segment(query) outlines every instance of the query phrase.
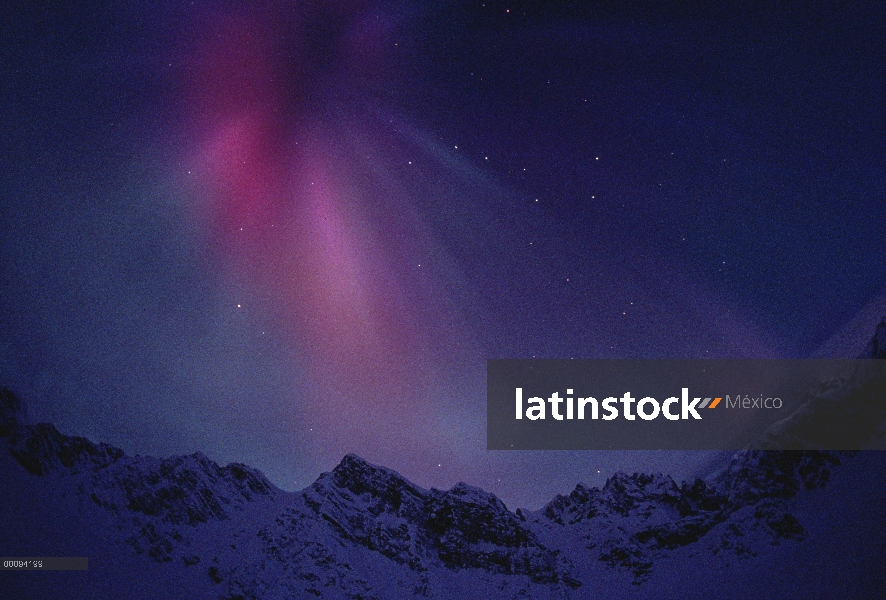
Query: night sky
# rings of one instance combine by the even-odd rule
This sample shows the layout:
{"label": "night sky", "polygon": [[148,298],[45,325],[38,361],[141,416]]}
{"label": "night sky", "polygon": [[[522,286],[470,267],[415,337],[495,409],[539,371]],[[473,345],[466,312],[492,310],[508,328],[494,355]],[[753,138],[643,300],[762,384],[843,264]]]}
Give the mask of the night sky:
{"label": "night sky", "polygon": [[218,462],[240,461],[259,468],[284,489],[302,489],[349,451],[397,470],[421,486],[447,488],[460,480],[496,492],[511,507],[535,508],[579,482],[598,485],[616,470],[660,470],[681,478],[705,470],[713,455],[681,452],[490,452],[485,450],[485,360],[489,358],[807,357],[858,353],[886,308],[886,30],[883,7],[876,2],[719,3],[716,10],[685,2],[352,2],[255,2],[6,3],[2,17],[0,229],[0,383],[21,393],[34,419],[55,422],[63,432],[112,443],[131,453],[166,455],[202,451]]}

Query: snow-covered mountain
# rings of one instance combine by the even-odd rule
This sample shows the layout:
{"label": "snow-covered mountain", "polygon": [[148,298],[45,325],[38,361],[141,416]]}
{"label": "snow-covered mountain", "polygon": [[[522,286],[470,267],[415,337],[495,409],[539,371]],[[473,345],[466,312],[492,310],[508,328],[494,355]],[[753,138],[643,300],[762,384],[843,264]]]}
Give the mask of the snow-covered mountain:
{"label": "snow-covered mountain", "polygon": [[[886,482],[886,455],[879,452],[841,453],[810,450],[791,452],[749,450],[738,453],[710,479],[678,483],[664,474],[615,473],[600,489],[581,485],[537,511],[510,510],[491,493],[460,482],[447,491],[422,489],[395,472],[349,455],[305,490],[289,493],[276,488],[259,472],[239,463],[221,467],[200,453],[163,459],[127,455],[117,448],[62,434],[49,424],[29,424],[17,396],[0,389],[0,481],[4,482],[0,510],[0,553],[4,556],[88,556],[89,571],[0,573],[0,598],[489,598],[498,598],[886,597]],[[862,357],[886,358],[886,319]],[[831,403],[854,383],[841,380],[818,394]],[[794,436],[794,425],[781,425],[781,432]]]}

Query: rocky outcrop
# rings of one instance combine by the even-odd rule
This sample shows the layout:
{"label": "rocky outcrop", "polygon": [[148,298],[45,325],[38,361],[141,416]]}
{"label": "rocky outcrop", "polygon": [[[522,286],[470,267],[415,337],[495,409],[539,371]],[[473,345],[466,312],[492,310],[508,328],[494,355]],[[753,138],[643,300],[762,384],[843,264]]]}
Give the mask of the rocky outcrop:
{"label": "rocky outcrop", "polygon": [[97,445],[86,438],[62,435],[52,424],[43,423],[35,425],[28,425],[20,400],[8,389],[0,388],[0,437],[7,438],[9,452],[21,466],[34,475],[42,475],[61,470],[73,473],[99,470],[106,467],[123,457],[123,451],[103,443]]}
{"label": "rocky outcrop", "polygon": [[481,569],[495,574],[524,575],[536,583],[576,585],[569,563],[542,544],[522,519],[512,512],[494,495],[461,482],[447,491],[420,489],[389,469],[374,466],[353,455],[347,455],[331,473],[325,474],[305,492],[305,504],[318,516],[328,523],[338,535],[418,571],[425,571],[437,565],[452,569]]}
{"label": "rocky outcrop", "polygon": [[186,456],[178,456],[161,460],[148,457],[127,458],[109,467],[93,479],[91,498],[98,504],[117,513],[123,510],[158,518],[167,523],[193,525],[212,519],[226,519],[230,508],[239,507],[258,498],[273,496],[276,488],[258,471],[237,463],[221,467],[200,452]]}

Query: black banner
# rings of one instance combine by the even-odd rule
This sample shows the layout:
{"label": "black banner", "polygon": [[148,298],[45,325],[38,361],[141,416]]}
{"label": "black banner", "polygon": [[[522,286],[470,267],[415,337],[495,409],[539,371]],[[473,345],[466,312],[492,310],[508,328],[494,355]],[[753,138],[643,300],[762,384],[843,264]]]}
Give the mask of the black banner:
{"label": "black banner", "polygon": [[487,449],[558,450],[612,449],[625,450],[736,450],[747,448],[792,450],[811,449],[840,450],[885,449],[882,424],[886,415],[886,361],[874,360],[488,360],[487,365]]}

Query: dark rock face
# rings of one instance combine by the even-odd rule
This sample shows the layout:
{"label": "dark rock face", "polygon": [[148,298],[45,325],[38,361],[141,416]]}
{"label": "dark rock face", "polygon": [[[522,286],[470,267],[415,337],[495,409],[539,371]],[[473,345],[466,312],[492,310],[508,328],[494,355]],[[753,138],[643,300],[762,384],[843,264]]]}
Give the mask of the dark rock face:
{"label": "dark rock face", "polygon": [[359,500],[365,504],[367,512],[375,516],[385,513],[393,514],[408,520],[415,521],[421,518],[427,492],[416,486],[392,470],[371,465],[356,455],[347,454],[331,473],[322,475],[307,491],[306,497],[328,502],[334,505],[341,503],[352,505]]}
{"label": "dark rock face", "polygon": [[31,426],[27,422],[21,402],[9,389],[0,387],[0,437],[7,438],[9,452],[21,466],[34,475],[44,475],[54,471],[63,470],[74,473],[93,471],[104,468],[123,457],[123,451],[106,444],[96,444],[85,438],[62,435],[52,424],[43,423]]}
{"label": "dark rock face", "polygon": [[122,508],[148,516],[157,517],[172,523],[193,524],[226,517],[224,507],[241,504],[263,496],[272,496],[276,488],[258,471],[237,462],[222,468],[199,452],[189,456],[179,456],[161,460],[148,457],[127,457],[122,450],[103,443],[97,445],[86,438],[62,435],[52,424],[27,425],[24,420],[21,403],[9,390],[0,389],[0,432],[9,439],[9,453],[32,475],[44,475],[54,472],[73,474],[90,473],[91,498],[96,504],[117,512]]}
{"label": "dark rock face", "polygon": [[95,444],[83,437],[72,437],[63,435],[51,424],[42,423],[37,425],[20,427],[11,439],[10,452],[22,466],[34,475],[44,475],[54,471],[65,470],[75,473],[98,470],[107,467],[124,456],[122,451],[106,444]]}
{"label": "dark rock face", "polygon": [[365,547],[401,564],[407,564],[416,569],[424,571],[423,550],[416,535],[415,524],[422,520],[427,492],[412,484],[393,471],[371,465],[353,455],[347,455],[332,472],[322,475],[304,494],[305,505],[312,515],[321,519],[341,538]]}
{"label": "dark rock face", "polygon": [[240,506],[259,497],[274,495],[274,488],[260,472],[238,464],[221,467],[199,452],[188,456],[173,457],[165,460],[137,458],[121,461],[104,471],[101,477],[95,479],[92,497],[97,504],[117,512],[122,508],[151,517],[158,517],[169,523],[193,525],[212,519],[227,519],[226,508]]}
{"label": "dark rock face", "polygon": [[433,491],[426,505],[427,518],[423,527],[434,539],[434,546],[441,562],[448,568],[480,568],[494,573],[528,575],[536,583],[577,585],[570,564],[557,553],[546,548],[520,518],[509,511],[497,497],[482,490],[461,483],[446,492]]}
{"label": "dark rock face", "polygon": [[695,543],[728,516],[730,506],[726,497],[700,480],[679,486],[668,476],[635,473],[631,476],[620,472],[609,478],[603,488],[589,488],[579,485],[567,496],[558,496],[539,513],[540,521],[556,524],[579,538],[595,559],[613,567],[625,568],[633,573],[638,583],[642,582],[651,571],[656,557],[669,550]]}
{"label": "dark rock face", "polygon": [[[828,469],[840,462],[824,454],[759,452],[759,455],[739,454],[734,460],[744,464],[728,472],[712,485],[699,479],[679,486],[669,477],[658,475],[616,473],[601,489],[578,486],[567,496],[558,496],[537,514],[537,522],[543,526],[563,529],[563,534],[577,537],[593,558],[613,567],[623,568],[633,573],[637,585],[646,580],[657,559],[679,548],[701,543],[717,526],[728,524],[723,543],[713,539],[709,545],[715,553],[727,548],[739,553],[746,550],[734,540],[751,531],[759,532],[775,541],[782,539],[802,539],[804,531],[798,520],[788,512],[786,500],[792,497],[802,488],[813,489],[826,481]],[[769,477],[773,478],[771,488],[765,484]],[[743,462],[740,457],[754,457]]]}
{"label": "dark rock face", "polygon": [[773,451],[753,450],[734,454],[728,468],[717,479],[716,483],[728,495],[731,504],[741,506],[754,503],[766,499],[788,499],[794,497],[801,489],[812,490],[817,489],[825,485],[829,478],[832,470],[841,464],[841,456],[852,454],[846,453],[819,451]]}
{"label": "dark rock face", "polygon": [[330,524],[340,536],[420,572],[426,571],[436,563],[451,569],[483,569],[492,573],[526,575],[536,583],[576,585],[570,565],[555,552],[542,545],[532,531],[494,495],[463,483],[458,484],[448,491],[422,490],[392,471],[370,465],[356,456],[347,455],[332,473],[324,475],[305,493],[305,503],[312,511]]}

